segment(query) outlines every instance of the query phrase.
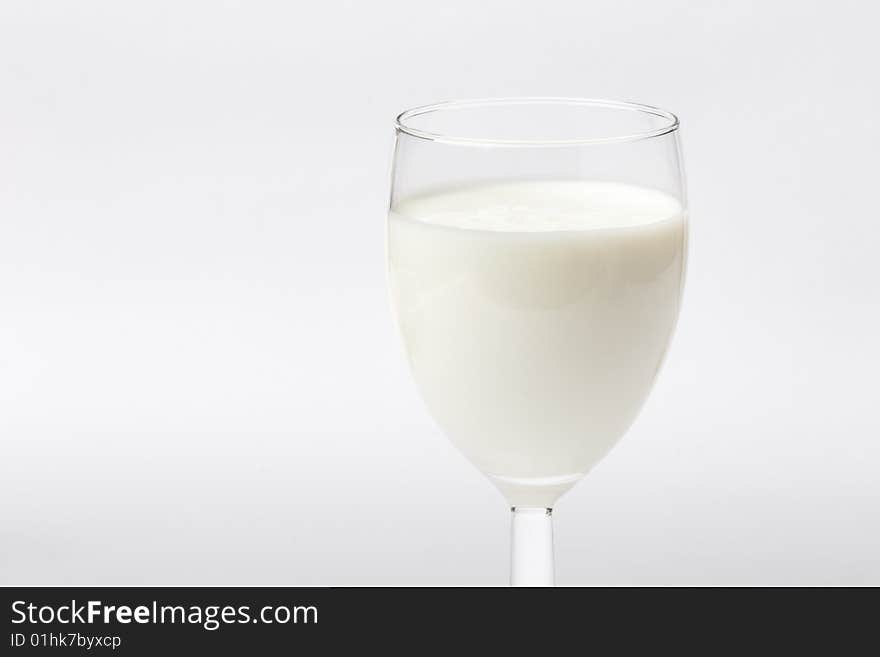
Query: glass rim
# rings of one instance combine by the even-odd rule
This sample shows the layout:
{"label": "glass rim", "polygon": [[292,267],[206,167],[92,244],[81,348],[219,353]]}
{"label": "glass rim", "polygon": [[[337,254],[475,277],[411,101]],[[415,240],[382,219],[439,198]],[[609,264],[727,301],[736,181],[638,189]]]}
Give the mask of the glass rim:
{"label": "glass rim", "polygon": [[[501,98],[470,99],[446,101],[410,108],[398,114],[395,120],[396,132],[425,140],[450,144],[494,146],[564,146],[638,141],[663,136],[679,129],[679,119],[674,113],[655,106],[635,102],[590,98],[564,97],[505,97]],[[448,110],[515,105],[550,105],[595,107],[648,114],[665,120],[664,124],[652,129],[623,134],[593,137],[553,139],[508,139],[485,137],[466,137],[419,129],[407,124],[408,120],[421,115]]]}

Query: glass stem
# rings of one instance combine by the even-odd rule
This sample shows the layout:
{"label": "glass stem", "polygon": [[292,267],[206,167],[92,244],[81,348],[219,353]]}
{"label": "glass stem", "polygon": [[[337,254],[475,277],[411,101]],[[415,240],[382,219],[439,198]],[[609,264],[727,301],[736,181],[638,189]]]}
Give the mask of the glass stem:
{"label": "glass stem", "polygon": [[512,507],[511,552],[511,586],[554,586],[554,567],[552,521],[552,510],[548,508],[522,507]]}

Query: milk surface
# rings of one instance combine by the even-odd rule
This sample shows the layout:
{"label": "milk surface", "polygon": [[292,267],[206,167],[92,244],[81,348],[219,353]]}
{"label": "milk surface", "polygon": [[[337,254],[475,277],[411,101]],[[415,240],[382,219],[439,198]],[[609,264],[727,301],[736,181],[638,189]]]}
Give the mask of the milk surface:
{"label": "milk surface", "polygon": [[414,377],[433,417],[458,448],[498,486],[514,506],[549,506],[605,455],[629,427],[649,392],[668,345],[678,313],[685,259],[686,221],[680,202],[657,190],[616,183],[566,180],[476,184],[397,200],[389,215],[388,250],[392,294],[398,321]]}

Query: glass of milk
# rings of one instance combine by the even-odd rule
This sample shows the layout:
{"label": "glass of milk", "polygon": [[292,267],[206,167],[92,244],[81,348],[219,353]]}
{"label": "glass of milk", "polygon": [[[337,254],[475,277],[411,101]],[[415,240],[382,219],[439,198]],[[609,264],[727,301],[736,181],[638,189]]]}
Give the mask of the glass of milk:
{"label": "glass of milk", "polygon": [[556,500],[598,463],[628,429],[648,395],[666,353],[679,313],[686,258],[687,216],[678,119],[670,112],[642,104],[586,99],[520,98],[449,102],[407,110],[397,117],[388,229],[388,266],[394,309],[413,376],[435,422],[469,460],[501,491],[512,509],[511,584],[550,586],[554,582],[551,512]]}

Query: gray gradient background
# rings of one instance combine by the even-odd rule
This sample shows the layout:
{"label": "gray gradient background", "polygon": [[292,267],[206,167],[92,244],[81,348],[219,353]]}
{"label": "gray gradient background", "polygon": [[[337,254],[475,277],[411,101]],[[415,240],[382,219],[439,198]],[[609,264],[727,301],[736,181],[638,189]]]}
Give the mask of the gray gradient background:
{"label": "gray gradient background", "polygon": [[434,427],[411,384],[391,320],[385,288],[383,232],[393,115],[402,108],[452,97],[562,95],[632,99],[668,107],[682,116],[692,219],[690,275],[678,333],[655,392],[628,436],[556,509],[557,575],[562,584],[880,584],[880,421],[878,415],[880,236],[877,183],[880,142],[877,13],[864,2],[320,2],[6,2],[0,13],[0,584],[504,584],[507,576],[508,516],[503,499]]}

